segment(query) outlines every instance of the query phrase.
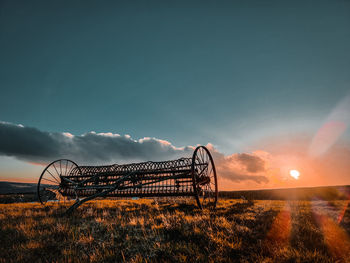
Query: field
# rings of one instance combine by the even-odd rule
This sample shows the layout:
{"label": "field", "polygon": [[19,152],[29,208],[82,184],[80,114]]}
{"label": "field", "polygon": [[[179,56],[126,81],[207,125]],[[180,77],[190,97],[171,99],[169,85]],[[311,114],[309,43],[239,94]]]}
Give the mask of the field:
{"label": "field", "polygon": [[61,215],[62,208],[50,203],[52,209],[44,208],[37,203],[0,204],[0,262],[152,262],[328,262],[350,262],[350,212],[349,201],[251,201],[236,199],[221,199],[215,211],[197,209],[194,202],[188,200],[172,201],[143,199],[145,200],[100,200],[88,202],[80,208],[70,217]]}

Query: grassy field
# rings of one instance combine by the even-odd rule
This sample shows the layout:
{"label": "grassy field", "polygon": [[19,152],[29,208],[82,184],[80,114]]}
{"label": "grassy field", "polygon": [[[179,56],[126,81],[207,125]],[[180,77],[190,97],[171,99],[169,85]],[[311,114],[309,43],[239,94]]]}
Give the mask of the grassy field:
{"label": "grassy field", "polygon": [[70,217],[60,215],[61,207],[47,209],[36,203],[0,204],[0,262],[178,262],[350,262],[350,212],[349,201],[266,201],[220,200],[215,211],[197,209],[193,201],[174,202],[146,200],[131,201],[101,200],[89,202],[81,207]]}

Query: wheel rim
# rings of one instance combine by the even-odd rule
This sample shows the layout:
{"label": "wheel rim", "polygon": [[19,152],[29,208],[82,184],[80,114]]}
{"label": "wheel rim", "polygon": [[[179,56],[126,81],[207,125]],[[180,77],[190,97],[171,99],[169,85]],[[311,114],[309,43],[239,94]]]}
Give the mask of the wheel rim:
{"label": "wheel rim", "polygon": [[79,166],[74,162],[70,160],[64,159],[60,159],[49,164],[43,171],[39,179],[37,189],[38,198],[41,204],[45,205],[49,202],[53,201],[59,203],[66,202],[67,198],[65,192],[64,182],[61,179],[62,176],[70,175],[72,171],[76,168],[80,170]]}
{"label": "wheel rim", "polygon": [[197,203],[200,208],[208,207],[215,208],[218,196],[217,179],[216,171],[213,159],[208,149],[204,146],[200,146],[195,149],[192,159],[192,170],[193,186]]}

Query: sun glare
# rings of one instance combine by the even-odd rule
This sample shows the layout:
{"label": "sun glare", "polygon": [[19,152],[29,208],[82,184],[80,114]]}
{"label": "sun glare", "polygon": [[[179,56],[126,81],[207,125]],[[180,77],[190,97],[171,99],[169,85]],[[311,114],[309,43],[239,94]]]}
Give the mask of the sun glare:
{"label": "sun glare", "polygon": [[289,174],[290,172],[290,177],[291,175],[294,179],[298,180],[300,175],[299,171],[295,170],[290,170]]}

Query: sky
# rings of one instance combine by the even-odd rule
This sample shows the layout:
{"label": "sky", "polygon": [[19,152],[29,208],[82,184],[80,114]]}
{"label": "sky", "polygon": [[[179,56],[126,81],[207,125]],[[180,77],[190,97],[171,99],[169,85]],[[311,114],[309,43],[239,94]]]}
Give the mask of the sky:
{"label": "sky", "polygon": [[[0,1],[0,180],[15,181],[36,181],[45,164],[55,159],[70,158],[82,164],[99,164],[168,159],[191,155],[194,145],[208,145],[217,163],[220,189],[254,189],[305,186],[350,184],[350,133],[348,128],[350,121],[350,1],[196,1]],[[300,178],[296,180],[288,174],[290,169],[300,170]]]}

